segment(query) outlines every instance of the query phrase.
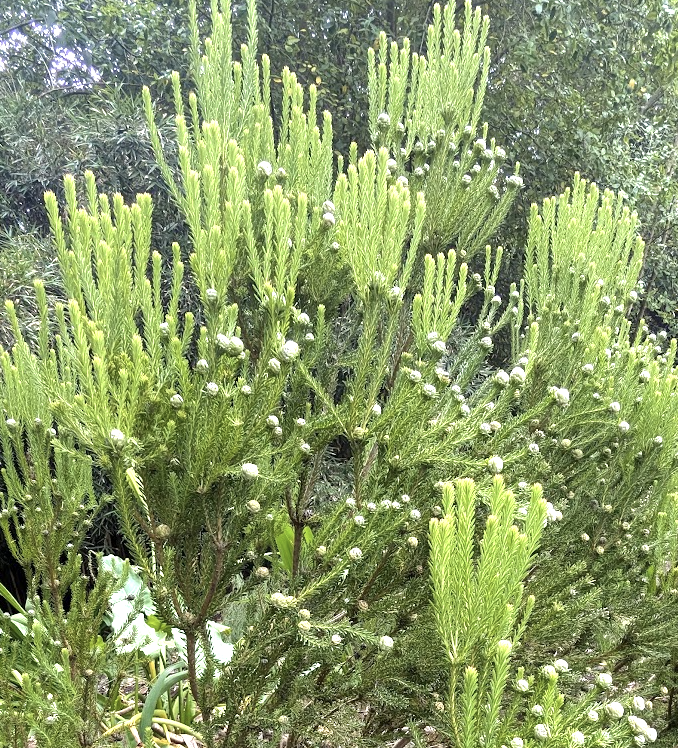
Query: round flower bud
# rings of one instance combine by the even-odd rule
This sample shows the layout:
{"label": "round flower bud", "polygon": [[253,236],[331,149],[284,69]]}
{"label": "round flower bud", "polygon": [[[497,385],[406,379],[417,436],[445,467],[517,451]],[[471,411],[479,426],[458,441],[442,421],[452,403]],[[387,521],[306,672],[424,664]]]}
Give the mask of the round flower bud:
{"label": "round flower bud", "polygon": [[557,672],[569,672],[569,665],[567,661],[563,659],[558,659],[553,663]]}
{"label": "round flower bud", "polygon": [[208,382],[205,386],[205,390],[208,395],[212,397],[218,395],[219,388],[217,384],[213,382]]}
{"label": "round flower bud", "polygon": [[361,549],[357,547],[353,547],[348,552],[349,558],[354,561],[357,561],[361,559],[363,554]]}
{"label": "round flower bud", "polygon": [[330,212],[323,213],[322,219],[325,226],[329,228],[335,226],[336,220],[334,214]]}
{"label": "round flower bud", "polygon": [[408,373],[408,377],[412,382],[417,383],[421,381],[422,376],[420,371],[416,370],[410,370]]}
{"label": "round flower bud", "polygon": [[524,744],[523,740],[519,737],[515,736],[517,737],[512,738],[510,742],[510,744],[511,748],[524,748]]}
{"label": "round flower bud", "polygon": [[626,433],[628,432],[630,428],[630,424],[629,423],[625,421],[621,421],[618,425],[618,430],[619,428],[620,433]]}
{"label": "round flower bud", "polygon": [[410,518],[415,521],[417,521],[421,518],[421,514],[419,510],[413,508],[410,512]]}
{"label": "round flower bud", "polygon": [[532,443],[528,445],[528,451],[531,455],[535,455],[539,454],[540,450],[539,445],[535,443]]}
{"label": "round flower bud", "polygon": [[579,460],[583,458],[583,452],[582,450],[577,448],[572,451],[572,455],[575,460]]}
{"label": "round flower bud", "polygon": [[316,552],[319,557],[324,557],[326,554],[327,550],[325,546],[321,545],[316,548]]}
{"label": "round flower bud", "polygon": [[432,384],[426,383],[428,384],[424,384],[422,389],[423,393],[426,397],[433,398],[436,396],[437,392],[435,386]]}
{"label": "round flower bud", "polygon": [[391,637],[387,635],[380,636],[379,644],[379,648],[386,651],[393,649],[394,641]]}
{"label": "round flower bud", "polygon": [[163,337],[168,337],[170,332],[170,328],[168,323],[166,322],[162,322],[159,326],[159,328],[160,332]]}
{"label": "round flower bud", "polygon": [[293,360],[298,357],[300,351],[299,346],[296,342],[291,340],[286,340],[281,349],[281,357],[283,361],[288,362]]}
{"label": "round flower bud", "polygon": [[121,430],[114,428],[110,432],[109,436],[114,446],[119,447],[125,444],[126,438],[124,434]]}
{"label": "round flower bud", "polygon": [[570,741],[572,746],[583,746],[585,743],[585,736],[582,732],[577,730],[572,733]]}
{"label": "round flower bud", "polygon": [[377,124],[380,129],[388,129],[390,125],[390,115],[386,112],[381,112],[377,118]]}
{"label": "round flower bud", "polygon": [[271,176],[273,172],[273,168],[270,162],[266,161],[260,161],[257,167],[257,172],[259,177],[267,179]]}
{"label": "round flower bud", "polygon": [[276,374],[280,372],[281,368],[281,362],[276,358],[271,358],[268,362],[268,370],[272,373]]}
{"label": "round flower bud", "polygon": [[487,466],[488,464],[488,470],[493,474],[498,474],[502,472],[504,464],[502,458],[496,455],[494,455],[488,459]]}
{"label": "round flower bud", "polygon": [[510,380],[510,376],[507,372],[503,370],[498,370],[494,375],[493,380],[498,386],[504,387],[508,385]]}
{"label": "round flower bud", "polygon": [[213,288],[208,288],[205,293],[206,300],[210,303],[216,303],[218,300],[218,292]]}
{"label": "round flower bud", "polygon": [[279,426],[279,419],[274,415],[269,415],[266,420],[266,425],[270,428],[274,428],[278,426]]}
{"label": "round flower bud", "polygon": [[261,579],[267,579],[270,575],[270,571],[268,567],[263,566],[257,568],[255,572],[256,576]]}
{"label": "round flower bud", "polygon": [[417,548],[419,542],[417,537],[413,536],[409,536],[411,537],[408,537],[407,542],[408,546],[413,549]]}
{"label": "round flower bud", "polygon": [[300,446],[299,447],[300,451],[304,454],[310,454],[311,450],[311,445],[306,442],[301,442]]}
{"label": "round flower bud", "polygon": [[612,684],[612,675],[606,672],[601,672],[597,677],[596,681],[599,686],[604,689],[610,688]]}
{"label": "round flower bud", "polygon": [[241,472],[244,477],[248,479],[256,479],[259,475],[259,470],[257,465],[252,463],[244,463],[241,467]]}
{"label": "round flower bud", "polygon": [[522,678],[517,680],[515,684],[515,687],[517,691],[525,693],[525,692],[529,691],[529,683],[527,679]]}
{"label": "round flower bud", "polygon": [[610,412],[615,413],[619,413],[621,409],[621,406],[619,402],[615,401],[614,401],[609,404],[608,408]]}
{"label": "round flower bud", "polygon": [[297,625],[299,630],[305,633],[309,632],[311,629],[311,625],[309,621],[305,620],[300,620]]}
{"label": "round flower bud", "polygon": [[658,435],[653,438],[653,443],[658,446],[661,446],[663,443],[663,437]]}
{"label": "round flower bud", "polygon": [[242,386],[240,391],[243,395],[248,396],[251,394],[252,390],[250,386],[246,384]]}
{"label": "round flower bud", "polygon": [[338,634],[333,634],[331,638],[331,643],[334,645],[340,645],[343,641],[341,636]]}
{"label": "round flower bud", "polygon": [[649,382],[649,381],[651,377],[650,372],[647,370],[642,370],[639,376],[640,381],[645,383]]}
{"label": "round flower bud", "polygon": [[539,704],[534,704],[536,705],[533,705],[530,711],[535,716],[542,716],[544,712],[543,706]]}
{"label": "round flower bud", "polygon": [[206,373],[209,369],[209,365],[206,359],[199,359],[196,363],[196,370],[201,373]]}
{"label": "round flower bud", "polygon": [[646,703],[642,696],[635,696],[633,699],[633,706],[636,711],[642,711],[645,709]]}
{"label": "round flower bud", "polygon": [[248,501],[246,505],[248,510],[252,513],[254,514],[259,512],[261,508],[260,504],[257,500],[251,499],[253,500]]}
{"label": "round flower bud", "polygon": [[620,702],[616,701],[612,701],[607,704],[605,708],[608,715],[612,718],[616,719],[620,719],[624,714],[624,707]]}
{"label": "round flower bud", "polygon": [[480,339],[480,346],[486,350],[488,350],[492,348],[493,344],[491,337],[487,336],[484,337]]}
{"label": "round flower bud", "polygon": [[183,400],[182,396],[178,394],[174,394],[170,399],[170,402],[173,408],[178,409],[182,407],[184,401]]}
{"label": "round flower bud", "polygon": [[274,437],[278,438],[282,437],[283,433],[283,432],[282,428],[278,426],[274,428],[272,432],[274,436]]}
{"label": "round flower bud", "polygon": [[534,726],[534,733],[535,737],[539,740],[546,740],[550,738],[551,732],[549,727],[546,724],[540,723]]}
{"label": "round flower bud", "polygon": [[597,722],[599,719],[599,715],[597,711],[592,709],[587,713],[587,717],[590,722]]}
{"label": "round flower bud", "polygon": [[353,519],[355,525],[356,525],[360,527],[364,526],[366,521],[365,520],[364,516],[360,515],[356,515]]}

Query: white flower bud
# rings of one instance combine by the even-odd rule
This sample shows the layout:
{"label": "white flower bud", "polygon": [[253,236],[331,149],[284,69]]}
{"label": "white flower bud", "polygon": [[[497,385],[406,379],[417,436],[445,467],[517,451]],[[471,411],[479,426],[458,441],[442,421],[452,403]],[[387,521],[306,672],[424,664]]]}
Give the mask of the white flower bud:
{"label": "white flower bud", "polygon": [[281,369],[281,365],[280,361],[276,358],[271,358],[268,362],[268,370],[275,374],[279,373]]}
{"label": "white flower bud", "polygon": [[357,561],[361,559],[363,554],[361,549],[357,547],[353,547],[348,552],[349,558],[354,561]]}
{"label": "white flower bud", "polygon": [[504,464],[502,458],[496,455],[494,455],[488,459],[487,466],[488,464],[488,470],[493,474],[498,474],[502,472]]}
{"label": "white flower bud", "polygon": [[553,680],[557,679],[558,676],[556,668],[552,665],[545,665],[542,670],[543,673],[548,679]]}
{"label": "white flower bud", "polygon": [[534,704],[536,705],[533,705],[530,711],[535,716],[542,716],[544,712],[543,706],[539,704]]}
{"label": "white flower bud", "polygon": [[201,373],[206,373],[209,369],[209,365],[206,359],[199,359],[196,363],[196,370]]}
{"label": "white flower bud", "polygon": [[507,372],[503,370],[498,370],[494,375],[493,380],[498,386],[504,387],[508,385],[510,380],[510,376]]}
{"label": "white flower bud", "polygon": [[253,500],[248,501],[246,505],[248,510],[252,513],[255,514],[259,512],[261,508],[260,504],[257,500],[251,499]]}
{"label": "white flower bud", "polygon": [[393,649],[394,641],[391,637],[387,635],[383,635],[379,641],[379,648],[386,651]]}
{"label": "white flower bud", "polygon": [[422,376],[420,371],[416,370],[410,370],[408,373],[408,377],[412,382],[417,383],[421,381]]}
{"label": "white flower bud", "polygon": [[635,710],[640,711],[644,711],[646,703],[642,696],[635,696],[633,699],[633,706]]}
{"label": "white flower bud", "polygon": [[423,393],[426,397],[433,398],[436,396],[437,392],[435,386],[432,384],[426,383],[422,389]]}
{"label": "white flower bud", "polygon": [[126,440],[125,434],[120,430],[116,428],[111,429],[109,436],[115,447],[123,446]]}
{"label": "white flower bud", "polygon": [[567,661],[563,659],[558,659],[553,663],[557,672],[569,672],[569,665]]}
{"label": "white flower bud", "polygon": [[257,172],[259,176],[263,178],[267,178],[271,176],[273,172],[273,168],[270,162],[266,161],[260,161],[257,167]]}
{"label": "white flower bud", "polygon": [[480,346],[486,350],[488,350],[492,348],[493,344],[491,337],[487,336],[484,337],[480,339]]}
{"label": "white flower bud", "polygon": [[299,447],[300,451],[304,454],[310,454],[311,450],[311,445],[306,442],[301,442],[300,446]]}
{"label": "white flower bud", "polygon": [[266,420],[266,425],[270,428],[274,428],[278,426],[279,426],[279,419],[274,415],[269,415]]}
{"label": "white flower bud", "polygon": [[259,470],[257,465],[253,463],[244,463],[241,467],[241,473],[245,478],[250,479],[256,479],[259,475]]}
{"label": "white flower bud", "polygon": [[334,645],[340,645],[343,641],[341,636],[338,634],[333,634],[331,638],[331,643]]}
{"label": "white flower bud", "polygon": [[614,401],[609,404],[608,409],[613,413],[619,413],[621,409],[621,406],[619,402],[615,401]]}
{"label": "white flower bud", "polygon": [[305,633],[309,632],[311,629],[311,625],[309,621],[305,620],[300,620],[297,625],[299,630]]}
{"label": "white flower bud", "polygon": [[162,336],[165,337],[169,336],[170,331],[170,327],[168,323],[167,322],[163,322],[159,324],[159,329]]}
{"label": "white flower bud", "polygon": [[414,536],[410,536],[407,540],[407,543],[409,547],[414,549],[417,548],[418,544],[418,538]]}
{"label": "white flower bud", "polygon": [[205,390],[208,395],[213,397],[218,394],[219,388],[217,384],[213,382],[208,382],[205,386]]}
{"label": "white flower bud", "polygon": [[336,220],[334,214],[330,212],[325,212],[322,217],[323,222],[326,227],[332,227],[336,224]]}
{"label": "white flower bud", "polygon": [[257,568],[255,572],[256,576],[261,579],[267,579],[270,575],[270,571],[268,567],[263,566]]}
{"label": "white flower bud", "polygon": [[377,118],[377,126],[383,129],[387,129],[390,125],[390,115],[386,112],[381,112]]}
{"label": "white flower bud", "polygon": [[606,706],[606,711],[609,716],[616,719],[620,719],[624,714],[624,707],[620,702],[616,701],[611,701]]}
{"label": "white flower bud", "polygon": [[528,451],[531,455],[535,455],[539,454],[540,450],[539,445],[535,443],[532,443],[528,445]]}
{"label": "white flower bud", "polygon": [[572,733],[570,743],[574,746],[583,746],[585,743],[585,736],[582,732],[577,730]]}
{"label": "white flower bud", "polygon": [[356,515],[353,520],[356,525],[360,527],[364,526],[366,521],[365,520],[364,516],[360,515]]}
{"label": "white flower bud", "polygon": [[546,740],[550,738],[551,732],[549,727],[546,724],[540,723],[535,725],[534,732],[535,737],[539,740]]}
{"label": "white flower bud", "polygon": [[285,362],[289,362],[293,360],[298,357],[300,351],[299,346],[296,342],[291,340],[286,340],[281,349],[281,357]]}
{"label": "white flower bud", "polygon": [[421,518],[421,514],[419,510],[413,508],[410,512],[410,518],[415,521],[417,521]]}
{"label": "white flower bud", "polygon": [[606,672],[601,672],[597,677],[596,681],[599,686],[604,689],[610,688],[612,684],[612,678],[611,674]]}
{"label": "white flower bud", "polygon": [[248,396],[251,394],[252,390],[250,386],[245,384],[241,388],[241,393],[246,396]]}
{"label": "white flower bud", "polygon": [[529,683],[527,679],[521,678],[516,681],[515,686],[516,690],[524,693],[529,691]]}
{"label": "white flower bud", "polygon": [[170,403],[174,409],[178,409],[182,407],[184,401],[181,395],[175,393],[170,399]]}
{"label": "white flower bud", "polygon": [[599,715],[597,711],[592,709],[588,712],[587,717],[589,721],[593,722],[597,722],[599,719]]}
{"label": "white flower bud", "polygon": [[620,433],[626,433],[628,432],[630,428],[630,424],[629,423],[625,421],[621,421],[618,425],[618,430],[619,428]]}

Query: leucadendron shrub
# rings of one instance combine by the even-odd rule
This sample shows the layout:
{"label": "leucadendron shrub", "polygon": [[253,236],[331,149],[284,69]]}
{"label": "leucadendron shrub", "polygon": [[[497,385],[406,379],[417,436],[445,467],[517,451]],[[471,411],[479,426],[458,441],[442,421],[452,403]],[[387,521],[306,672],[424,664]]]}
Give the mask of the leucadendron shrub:
{"label": "leucadendron shrub", "polygon": [[[0,587],[17,612],[3,620],[0,659],[0,735],[7,744],[22,745],[31,734],[44,746],[93,745],[104,737],[154,745],[151,720],[212,746],[243,746],[285,738],[287,745],[374,745],[436,738],[455,746],[629,745],[658,737],[639,714],[659,681],[666,682],[673,604],[674,345],[657,349],[644,327],[632,336],[627,319],[642,251],[632,217],[614,197],[582,182],[532,216],[525,279],[509,285],[508,300],[496,294],[503,250],[487,246],[522,182],[478,120],[488,72],[487,21],[467,3],[461,30],[455,29],[452,9],[435,7],[425,58],[395,44],[369,55],[371,151],[334,157],[330,114],[316,112],[317,90],[305,91],[285,69],[279,132],[272,127],[269,58],[258,58],[256,4],[250,0],[249,41],[233,59],[230,16],[213,2],[211,37],[201,44],[192,5],[192,81],[188,92],[174,75],[177,172],[156,130],[150,94],[143,96],[156,158],[191,237],[166,264],[151,244],[152,198],[140,194],[133,204],[98,193],[92,173],[80,185],[66,176],[62,204],[49,192],[46,204],[67,303],[49,309],[42,283],[35,284],[41,323],[34,346],[25,342],[13,304],[7,306],[17,344],[0,356],[4,488],[0,524],[11,551],[27,573],[30,606],[24,608]],[[83,538],[103,505],[114,507],[137,578],[126,627],[109,612],[128,580],[111,574],[111,559],[83,558]],[[133,623],[142,615],[178,643],[177,661],[156,677]],[[154,707],[175,687],[196,706],[185,726]],[[649,654],[650,610],[661,618],[667,638]],[[512,351],[504,369],[489,364],[501,336]],[[473,329],[460,325],[460,315],[472,298],[477,315]],[[105,475],[111,495],[93,490],[92,471]],[[648,603],[633,615],[630,604],[642,594]],[[639,526],[649,532],[637,550]]]}

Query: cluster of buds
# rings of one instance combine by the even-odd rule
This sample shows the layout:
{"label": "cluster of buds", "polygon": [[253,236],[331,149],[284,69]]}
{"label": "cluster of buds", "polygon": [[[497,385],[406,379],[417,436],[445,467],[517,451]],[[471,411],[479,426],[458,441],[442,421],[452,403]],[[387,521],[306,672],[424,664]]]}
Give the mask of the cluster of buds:
{"label": "cluster of buds", "polygon": [[218,349],[230,356],[235,357],[240,356],[244,351],[244,343],[238,336],[229,336],[219,333],[216,337],[216,344]]}
{"label": "cluster of buds", "polygon": [[323,213],[322,218],[323,225],[328,228],[334,227],[336,223],[335,212],[335,208],[334,203],[330,200],[326,200],[322,206]]}
{"label": "cluster of buds", "polygon": [[271,593],[270,601],[273,606],[279,609],[289,609],[294,607],[296,603],[296,598],[291,595],[285,595],[281,592]]}

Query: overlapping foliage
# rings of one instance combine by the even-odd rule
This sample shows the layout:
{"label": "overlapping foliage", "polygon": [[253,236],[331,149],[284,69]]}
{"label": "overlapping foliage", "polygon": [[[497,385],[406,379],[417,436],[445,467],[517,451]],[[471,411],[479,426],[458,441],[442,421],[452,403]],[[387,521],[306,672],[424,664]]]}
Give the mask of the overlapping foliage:
{"label": "overlapping foliage", "polygon": [[[22,606],[0,587],[16,613],[2,620],[0,734],[7,745],[24,745],[30,733],[46,746],[91,745],[108,738],[154,744],[152,725],[194,737],[209,746],[238,746],[285,737],[288,745],[386,744],[407,737],[420,746],[429,734],[452,746],[630,745],[658,739],[643,716],[658,695],[657,722],[671,741],[672,713],[661,708],[662,687],[673,688],[676,416],[675,345],[630,324],[643,252],[635,217],[617,197],[583,181],[532,210],[523,278],[503,300],[496,292],[503,252],[487,246],[522,183],[480,121],[488,65],[487,22],[467,4],[462,33],[455,29],[452,9],[434,8],[427,58],[412,53],[408,42],[369,53],[371,151],[354,147],[334,161],[331,114],[317,111],[318,95],[284,70],[279,131],[272,125],[271,60],[257,57],[257,22],[254,1],[249,3],[248,43],[234,60],[230,14],[213,2],[212,35],[201,45],[196,8],[190,11],[192,93],[173,75],[175,152],[162,141],[148,90],[144,102],[158,167],[189,229],[188,246],[173,243],[171,260],[153,248],[152,198],[99,195],[94,176],[64,178],[64,206],[48,191],[45,202],[66,300],[50,309],[43,283],[35,283],[40,322],[34,344],[26,343],[12,303],[7,304],[16,345],[1,356],[2,534],[27,576],[29,604]],[[109,559],[84,558],[84,536],[95,517],[109,505],[115,509],[137,576]],[[503,336],[511,353],[503,369],[489,360]],[[462,328],[460,313],[475,308],[474,328]],[[127,675],[136,680],[132,693],[120,686]]]}

